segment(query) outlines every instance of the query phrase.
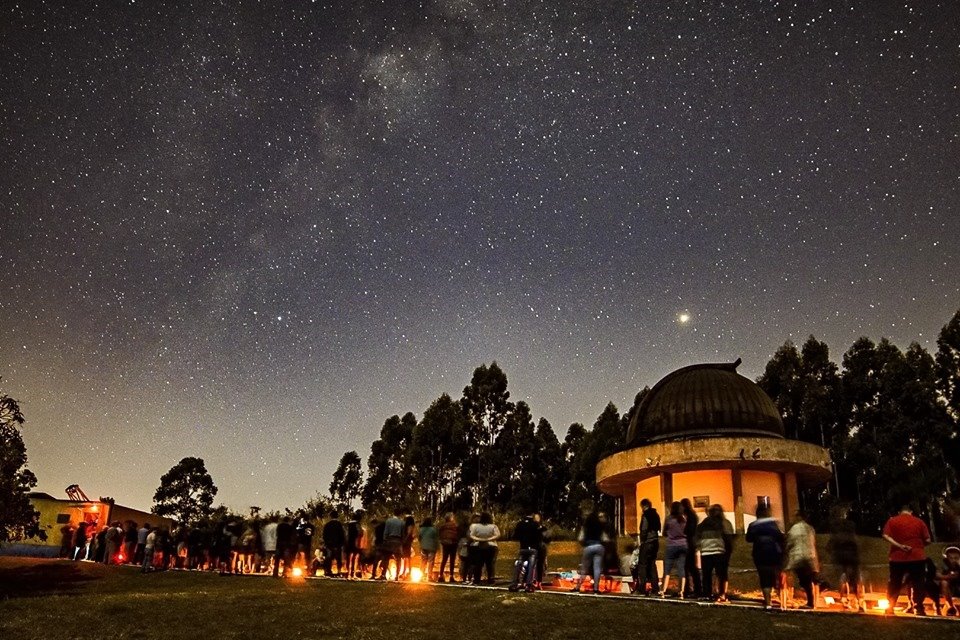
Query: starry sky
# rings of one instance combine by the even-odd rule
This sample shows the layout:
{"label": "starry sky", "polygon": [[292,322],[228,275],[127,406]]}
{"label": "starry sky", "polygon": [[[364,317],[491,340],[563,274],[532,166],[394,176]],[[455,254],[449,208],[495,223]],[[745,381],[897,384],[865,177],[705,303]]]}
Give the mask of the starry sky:
{"label": "starry sky", "polygon": [[444,390],[457,398],[476,366],[495,360],[507,371],[513,400],[525,400],[562,435],[571,421],[591,424],[609,400],[626,410],[638,389],[686,363],[744,359],[740,372],[755,378],[779,344],[814,334],[830,344],[835,360],[860,335],[929,346],[960,305],[960,12],[956,1],[898,0],[699,2],[564,0],[53,2],[0,2],[0,362],[3,390],[19,400],[27,419],[23,434],[40,489],[61,497],[70,482],[128,505],[148,509],[161,475],[184,456],[202,456],[221,491],[217,499],[234,508],[296,506],[326,486],[342,452],[356,448],[364,459],[386,416],[425,409]]}

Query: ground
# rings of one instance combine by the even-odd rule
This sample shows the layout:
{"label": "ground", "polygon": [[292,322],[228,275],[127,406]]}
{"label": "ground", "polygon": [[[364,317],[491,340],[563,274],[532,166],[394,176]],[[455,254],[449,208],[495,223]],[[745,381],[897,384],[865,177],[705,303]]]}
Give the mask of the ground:
{"label": "ground", "polygon": [[920,635],[927,640],[958,638],[960,623],[953,620],[886,619],[882,616],[799,612],[769,614],[750,608],[641,600],[632,597],[592,596],[551,593],[511,594],[503,590],[439,585],[357,582],[324,579],[295,581],[258,577],[220,577],[215,574],[173,571],[141,575],[135,568],[19,558],[0,558],[0,636],[3,640],[92,638],[187,639],[339,638],[396,639],[399,635],[420,640],[507,637],[572,638],[600,632],[611,637],[709,637],[713,640],[749,636],[769,638],[828,637],[832,640],[880,640]]}

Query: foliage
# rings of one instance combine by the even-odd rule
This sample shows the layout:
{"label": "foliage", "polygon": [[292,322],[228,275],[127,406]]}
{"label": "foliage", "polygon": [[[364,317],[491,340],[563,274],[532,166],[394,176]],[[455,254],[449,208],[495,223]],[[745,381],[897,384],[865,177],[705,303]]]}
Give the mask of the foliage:
{"label": "foliage", "polygon": [[32,507],[27,494],[37,483],[36,476],[26,467],[27,459],[26,450],[19,428],[25,421],[17,401],[3,393],[0,397],[0,543],[15,540],[37,536],[45,539],[45,533],[39,529],[38,514]]}
{"label": "foliage", "polygon": [[183,524],[190,525],[209,517],[212,512],[213,497],[217,494],[217,489],[201,458],[186,457],[161,477],[159,486],[154,495],[153,513],[167,517],[171,517]]}
{"label": "foliage", "polygon": [[362,486],[362,465],[360,457],[355,450],[344,453],[334,474],[329,488],[330,494],[336,502],[342,505],[351,506],[354,500],[360,497]]}

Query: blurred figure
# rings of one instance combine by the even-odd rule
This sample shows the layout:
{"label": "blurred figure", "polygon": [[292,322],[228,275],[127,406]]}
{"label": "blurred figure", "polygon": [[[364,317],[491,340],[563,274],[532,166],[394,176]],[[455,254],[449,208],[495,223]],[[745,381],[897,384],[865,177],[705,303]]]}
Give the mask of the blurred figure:
{"label": "blurred figure", "polygon": [[[780,584],[782,571],[785,537],[777,522],[770,515],[769,507],[761,504],[757,507],[756,520],[748,526],[746,534],[746,541],[753,544],[752,555],[758,576],[761,590],[763,595],[763,607],[765,611],[771,610],[772,594],[773,589]],[[785,595],[780,593],[781,609],[785,608]]]}
{"label": "blurred figure", "polygon": [[941,596],[947,607],[946,615],[951,616],[958,616],[958,610],[953,598],[960,598],[960,549],[956,546],[951,546],[946,548],[943,554],[943,564],[936,577],[939,582]]}
{"label": "blurred figure", "polygon": [[804,514],[798,511],[795,515],[796,521],[788,531],[786,536],[787,554],[787,571],[793,570],[799,583],[806,595],[806,605],[802,608],[815,609],[819,595],[819,560],[817,555],[815,531],[807,522]]}
{"label": "blurred figure", "polygon": [[358,510],[347,523],[345,548],[347,571],[347,578],[357,578],[362,577],[362,553],[365,543],[364,529],[361,523],[363,512]]}
{"label": "blurred figure", "polygon": [[134,560],[134,564],[142,564],[145,547],[146,539],[151,529],[150,524],[146,521],[137,531],[137,545]]}
{"label": "blurred figure", "polygon": [[[338,512],[334,510],[330,512],[328,522],[323,526],[322,535],[324,547],[324,572],[327,577],[340,577],[342,573],[343,563],[343,552],[346,541],[344,528],[340,520]],[[332,566],[336,561],[337,569],[337,573],[333,574]]]}
{"label": "blurred figure", "polygon": [[439,533],[437,529],[433,524],[433,518],[427,517],[423,521],[418,531],[418,539],[421,556],[421,561],[420,568],[423,581],[431,581],[433,573],[437,551],[439,547]]}
{"label": "blurred figure", "polygon": [[[519,545],[519,553],[516,562],[512,581],[509,590],[514,591],[524,588],[528,591],[534,591],[534,585],[540,580],[537,573],[538,553],[543,541],[543,529],[537,520],[537,514],[530,514],[522,519],[515,529],[514,536]],[[525,574],[523,584],[520,583],[521,569],[525,569]]]}
{"label": "blurred figure", "polygon": [[861,566],[859,545],[857,540],[855,524],[848,517],[848,509],[844,507],[837,507],[832,511],[831,526],[831,535],[827,545],[832,564],[839,568],[841,573],[840,580],[841,601],[845,608],[866,613],[866,603],[864,597],[864,588],[861,576]]}
{"label": "blurred figure", "polygon": [[88,536],[87,532],[88,526],[88,522],[80,522],[75,532],[74,533],[73,544],[74,549],[72,559],[77,561],[85,559],[86,552],[88,541]]}
{"label": "blurred figure", "polygon": [[413,516],[408,514],[404,519],[404,526],[401,547],[401,554],[402,564],[398,571],[401,578],[408,579],[412,568],[413,543],[417,536],[415,520]]}
{"label": "blurred figure", "polygon": [[128,521],[124,536],[124,555],[127,563],[134,564],[135,562],[136,551],[138,542],[138,531],[136,523],[132,521]]}
{"label": "blurred figure", "polygon": [[686,580],[687,594],[697,598],[703,596],[703,589],[700,570],[698,566],[697,557],[698,552],[696,538],[697,529],[699,522],[699,518],[689,498],[682,498],[681,503],[685,520],[685,527],[684,531],[687,541],[687,550],[684,568]]}
{"label": "blurred figure", "polygon": [[74,537],[76,530],[71,523],[67,522],[64,526],[60,528],[61,538],[61,543],[58,558],[73,559]]}

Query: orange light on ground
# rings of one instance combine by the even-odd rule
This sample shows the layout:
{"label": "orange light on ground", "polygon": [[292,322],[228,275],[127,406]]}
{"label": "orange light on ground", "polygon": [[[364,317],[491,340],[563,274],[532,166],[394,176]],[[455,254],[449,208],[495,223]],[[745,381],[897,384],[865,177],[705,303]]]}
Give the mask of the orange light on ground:
{"label": "orange light on ground", "polygon": [[824,596],[824,600],[827,605],[833,605],[837,602],[834,600],[836,599],[831,596]]}
{"label": "orange light on ground", "polygon": [[423,577],[422,571],[418,568],[412,568],[410,572],[410,582],[418,583],[422,581]]}
{"label": "orange light on ground", "polygon": [[292,576],[295,578],[299,578],[303,577],[303,569],[299,567],[294,567],[292,570]]}
{"label": "orange light on ground", "polygon": [[890,608],[890,603],[888,599],[882,598],[884,599],[879,599],[875,608],[879,610],[886,610]]}

